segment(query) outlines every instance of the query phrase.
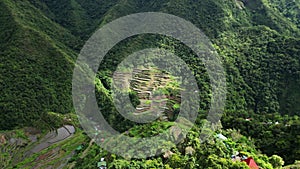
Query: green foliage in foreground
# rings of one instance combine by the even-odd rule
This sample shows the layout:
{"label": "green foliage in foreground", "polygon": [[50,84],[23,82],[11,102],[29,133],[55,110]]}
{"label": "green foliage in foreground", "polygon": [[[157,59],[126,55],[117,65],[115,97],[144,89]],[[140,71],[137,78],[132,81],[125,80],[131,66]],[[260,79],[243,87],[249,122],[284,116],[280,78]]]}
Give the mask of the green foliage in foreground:
{"label": "green foliage in foreground", "polygon": [[[193,168],[214,168],[243,169],[248,169],[246,163],[242,162],[234,162],[231,160],[231,156],[235,151],[239,151],[248,156],[249,157],[253,157],[260,167],[266,169],[271,169],[281,167],[282,163],[282,159],[277,156],[268,157],[265,155],[259,153],[256,149],[252,141],[235,130],[231,130],[221,131],[229,138],[225,142],[213,136],[216,134],[208,130],[206,134],[213,135],[206,141],[201,143],[199,139],[199,129],[194,128],[193,130],[189,132],[186,139],[171,149],[171,153],[165,156],[162,154],[155,157],[144,159],[127,159],[105,152],[95,145],[92,147],[85,159],[78,159],[75,167],[85,169],[94,168],[100,158],[105,157],[108,163],[108,167],[112,169],[137,168],[180,168],[184,169]],[[129,135],[138,137],[142,135],[145,136],[150,136],[154,133],[146,133],[150,131],[154,131],[153,128],[157,128],[157,132],[161,126],[168,126],[169,124],[163,124],[157,126],[157,123],[153,123],[152,125],[148,124],[148,128],[145,126],[141,127],[137,126],[129,132]]]}

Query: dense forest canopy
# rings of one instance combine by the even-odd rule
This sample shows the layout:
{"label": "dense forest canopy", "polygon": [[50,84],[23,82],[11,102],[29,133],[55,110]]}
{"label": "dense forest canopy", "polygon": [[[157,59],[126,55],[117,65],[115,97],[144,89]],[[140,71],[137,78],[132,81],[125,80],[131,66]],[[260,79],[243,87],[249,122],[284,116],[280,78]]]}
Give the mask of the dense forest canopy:
{"label": "dense forest canopy", "polygon": [[[242,168],[247,166],[240,164],[235,164],[225,159],[232,154],[232,150],[246,151],[244,147],[249,146],[248,155],[255,157],[259,164],[268,168],[272,168],[271,162],[278,159],[273,154],[281,156],[287,164],[291,164],[300,158],[300,39],[299,21],[300,17],[300,0],[203,0],[199,1],[189,0],[64,0],[57,1],[48,0],[0,0],[0,130],[11,130],[26,127],[44,128],[48,126],[57,127],[61,125],[61,120],[48,120],[54,117],[50,112],[54,112],[62,116],[74,113],[71,91],[72,87],[72,75],[75,61],[86,40],[98,29],[113,20],[126,15],[141,12],[162,12],[172,14],[186,19],[203,31],[210,40],[218,53],[226,71],[227,91],[226,107],[221,121],[223,128],[218,130],[233,139],[228,144],[237,144],[224,152],[223,144],[216,140],[209,143],[199,143],[196,138],[210,107],[211,99],[211,85],[205,67],[199,58],[186,46],[174,38],[158,35],[148,34],[131,37],[122,41],[109,51],[99,69],[95,82],[96,96],[107,120],[118,131],[128,131],[133,136],[138,136],[141,132],[145,137],[154,133],[146,133],[156,128],[163,129],[168,127],[168,123],[162,125],[155,123],[143,127],[124,119],[117,111],[113,104],[110,84],[116,67],[126,57],[132,53],[143,49],[155,47],[168,50],[181,57],[189,66],[194,73],[199,87],[200,106],[198,119],[195,126],[184,142],[178,147],[174,146],[173,151],[176,155],[166,161],[159,157],[142,161],[128,162],[104,151],[100,153],[97,146],[93,145],[87,159],[77,162],[78,167],[89,166],[91,161],[95,162],[99,156],[108,156],[114,168],[125,166],[142,166],[146,163],[153,167],[161,167],[165,164],[172,168],[197,168],[201,162],[204,168],[217,168],[226,163],[229,168]],[[186,155],[184,147],[191,147],[198,152],[190,156]],[[140,98],[131,90],[131,101],[138,105]],[[177,112],[176,101],[170,105]],[[267,160],[267,155],[261,155],[258,149],[263,153],[273,157]],[[198,147],[205,146],[204,150]],[[252,138],[250,142],[246,137]],[[237,137],[234,133],[240,133]],[[171,93],[177,91],[167,91]]]}

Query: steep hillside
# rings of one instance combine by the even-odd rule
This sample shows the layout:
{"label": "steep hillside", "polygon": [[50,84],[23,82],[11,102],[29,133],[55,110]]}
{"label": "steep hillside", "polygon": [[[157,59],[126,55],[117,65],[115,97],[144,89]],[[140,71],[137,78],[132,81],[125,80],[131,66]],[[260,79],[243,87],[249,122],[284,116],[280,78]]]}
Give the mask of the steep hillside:
{"label": "steep hillside", "polygon": [[296,24],[299,29],[300,27],[300,12],[299,14],[300,9],[300,5],[299,0],[293,0],[291,1],[287,0],[269,0],[269,4],[272,8],[273,7],[279,11],[282,15],[286,17],[291,21]]}
{"label": "steep hillside", "polygon": [[[119,1],[115,0],[88,0],[84,1],[76,0],[66,0],[56,1],[48,0],[44,1],[34,0],[29,0],[35,7],[41,10],[44,14],[46,16],[63,27],[67,29],[74,35],[83,39],[83,40],[87,40],[91,34],[95,31],[99,24],[101,23],[103,15],[109,10],[111,6],[115,5]],[[79,44],[83,45],[82,43]]]}
{"label": "steep hillside", "polygon": [[17,1],[14,3],[11,1],[0,1],[1,13],[1,22],[6,23],[1,25],[1,54],[0,52],[1,66],[0,72],[1,80],[1,99],[0,103],[1,111],[1,115],[0,129],[10,129],[19,125],[31,125],[43,112],[52,111],[63,113],[68,113],[72,109],[72,105],[70,97],[71,85],[72,62],[75,57],[75,53],[65,45],[72,46],[76,38],[67,31],[45,17],[37,10],[26,1]]}
{"label": "steep hillside", "polygon": [[[275,89],[267,89],[268,92],[259,92],[260,90],[264,90],[269,85],[274,86],[268,82],[258,85],[250,79],[265,79],[265,75],[259,73],[257,78],[251,74],[242,74],[257,68],[246,65],[242,65],[233,61],[244,62],[249,57],[251,57],[253,64],[261,59],[253,57],[253,51],[249,51],[243,50],[236,52],[234,48],[243,48],[251,46],[258,41],[263,42],[257,48],[258,51],[271,41],[270,48],[265,49],[257,53],[257,57],[264,55],[281,54],[287,56],[293,55],[286,65],[294,68],[276,68],[275,74],[282,71],[289,72],[290,79],[295,79],[296,73],[298,68],[297,63],[297,52],[298,40],[289,38],[281,39],[272,29],[288,35],[295,31],[293,24],[278,13],[269,7],[270,4],[263,1],[244,2],[236,1],[230,1],[225,3],[218,1],[203,1],[199,2],[185,1],[128,1],[110,2],[86,1],[88,2],[65,1],[58,3],[54,1],[47,1],[43,2],[30,0],[30,1],[3,1],[1,5],[3,9],[3,22],[7,24],[2,25],[2,47],[7,50],[9,46],[19,46],[18,42],[12,43],[12,39],[20,40],[25,38],[31,43],[37,43],[34,36],[44,36],[49,44],[60,49],[60,52],[70,56],[75,54],[70,49],[79,49],[77,44],[82,44],[79,39],[74,37],[71,33],[75,35],[80,36],[86,33],[91,33],[100,22],[103,24],[117,17],[136,12],[151,11],[159,11],[171,13],[186,18],[201,28],[208,36],[217,38],[212,39],[220,48],[220,53],[228,53],[221,56],[228,60],[228,72],[232,67],[237,80],[233,81],[229,90],[233,90],[238,96],[229,96],[229,102],[234,102],[239,104],[231,104],[233,109],[253,110],[255,113],[266,111],[265,106],[270,113],[281,111],[282,113],[297,114],[299,109],[297,99],[287,99],[288,93],[292,93],[294,98],[298,98],[297,85],[293,84],[279,84],[275,81],[283,81],[282,77],[274,79],[271,75],[270,80],[275,84]],[[262,35],[262,33],[270,34],[274,34],[280,38],[252,39]],[[33,30],[37,33],[28,33],[29,38],[24,36],[27,34],[18,34],[14,31],[20,28],[19,32]],[[13,100],[23,99],[22,95],[5,94]],[[235,91],[242,86],[250,89],[244,94]],[[266,29],[260,26],[250,29],[244,28],[262,24],[267,25],[270,29]],[[275,90],[277,85],[279,87],[286,86],[285,90]],[[57,108],[55,109],[50,108],[46,111],[53,110],[60,112],[66,112]],[[252,41],[238,41],[234,39],[247,39],[248,37]],[[22,49],[19,49],[19,53],[28,53]],[[288,49],[281,45],[283,42],[287,44]],[[40,48],[33,48],[32,51],[40,51]],[[62,71],[57,66],[52,70]],[[5,88],[9,91],[14,91],[14,89]],[[14,57],[18,53],[11,52]],[[265,61],[269,63],[269,55]],[[48,81],[44,76],[41,80]],[[35,53],[41,55],[43,51]],[[25,81],[24,84],[32,84]],[[17,87],[15,92],[20,91]],[[40,44],[35,44],[34,46],[40,46]],[[2,70],[9,70],[8,67]],[[52,90],[59,90],[48,87]],[[270,51],[275,47],[275,51]],[[235,56],[231,56],[233,51]],[[3,54],[3,58],[8,54]],[[245,66],[250,67],[245,70]],[[277,19],[271,18],[277,16]],[[282,62],[279,60],[276,64]],[[35,70],[39,72],[40,68]],[[266,73],[266,70],[260,71]],[[49,80],[54,83],[55,80]],[[285,79],[286,82],[291,80]],[[45,56],[50,55],[45,53]],[[229,41],[226,39],[233,39]],[[231,44],[225,44],[231,42]]]}
{"label": "steep hillside", "polygon": [[[276,9],[279,7],[279,3],[278,1],[274,1],[271,3],[269,2],[273,0],[268,1],[264,0],[252,0],[254,1],[248,0],[243,0],[244,3],[246,8],[251,12],[251,18],[253,22],[254,20],[254,25],[265,25],[281,33],[287,34],[290,35],[294,35],[299,36],[299,30],[297,27],[297,25],[292,22],[288,19],[280,12]],[[296,8],[293,13],[296,15],[299,14],[299,10],[298,12]],[[282,8],[288,10],[290,9],[286,8],[288,6],[283,5]],[[300,5],[298,4],[300,3],[295,1],[294,3]],[[284,5],[285,2],[282,1]],[[295,19],[294,15],[292,17]],[[275,5],[277,8],[274,8]]]}
{"label": "steep hillside", "polygon": [[[299,142],[294,140],[293,136],[281,135],[275,134],[279,131],[287,131],[290,133],[298,133],[296,127],[300,123],[292,122],[292,118],[284,118],[281,116],[294,115],[299,115],[299,91],[295,85],[299,83],[299,42],[299,30],[296,25],[288,19],[277,10],[270,7],[270,3],[266,1],[229,1],[225,3],[218,1],[202,1],[198,2],[190,1],[150,1],[133,1],[121,1],[106,13],[102,25],[112,20],[124,15],[137,12],[156,11],[162,11],[180,16],[192,22],[204,31],[211,39],[223,60],[227,72],[228,90],[226,109],[226,113],[223,118],[223,123],[226,128],[231,128],[242,129],[242,133],[250,136],[256,139],[257,146],[270,155],[275,152],[284,157],[287,162],[291,163],[297,158],[299,150]],[[193,58],[193,55],[186,53],[184,47],[177,42],[171,39],[161,38],[156,37],[152,40],[150,36],[145,36],[138,38],[133,38],[121,44],[109,53],[104,70],[112,71],[114,66],[131,52],[151,46],[152,47],[173,46],[175,53],[185,58]],[[201,82],[201,105],[209,105],[209,88],[205,77],[199,75],[198,82]],[[197,60],[187,61],[192,66],[198,67],[192,70],[201,74],[205,73]],[[264,124],[270,121],[276,122],[276,120],[286,124],[279,127],[273,127],[267,126]],[[250,126],[245,119],[250,118],[255,119],[252,125],[257,125],[257,128]],[[209,107],[203,106],[199,115],[202,118]],[[102,79],[109,77],[111,73],[106,73]],[[268,144],[269,140],[273,140],[273,144]],[[287,123],[294,124],[291,128]],[[140,39],[146,39],[149,41],[144,41]],[[102,83],[107,83],[105,79]],[[117,57],[114,53],[118,53]],[[266,134],[270,132],[274,134]]]}
{"label": "steep hillside", "polygon": [[[169,158],[159,156],[144,160],[135,160],[129,161],[100,149],[89,140],[81,131],[75,135],[72,141],[78,141],[89,148],[85,151],[78,151],[76,155],[71,153],[75,147],[65,142],[58,145],[68,147],[66,154],[61,149],[62,154],[74,155],[67,167],[88,168],[93,168],[100,157],[105,156],[111,164],[111,168],[121,168],[125,166],[140,167],[145,167],[144,163],[152,167],[166,167],[181,168],[204,167],[220,168],[224,164],[230,168],[246,168],[242,163],[233,163],[230,157],[234,150],[240,151],[247,150],[246,154],[254,157],[263,168],[275,168],[274,159],[261,154],[258,149],[270,156],[274,154],[282,156],[287,164],[291,164],[300,157],[300,118],[300,59],[299,0],[204,0],[198,1],[190,0],[62,0],[0,0],[0,130],[7,130],[29,126],[33,126],[42,129],[57,128],[64,124],[66,119],[60,118],[55,122],[52,111],[59,114],[74,113],[71,95],[71,85],[73,66],[79,52],[90,35],[99,28],[113,20],[126,15],[139,12],[165,12],[181,17],[191,22],[201,29],[210,39],[221,58],[226,71],[227,87],[226,109],[221,122],[225,129],[219,131],[230,137],[239,130],[243,135],[253,138],[252,142],[240,134],[230,143],[236,147],[229,149],[212,137],[212,142],[200,143],[198,138],[203,119],[207,115],[211,101],[211,88],[206,70],[200,59],[184,45],[175,39],[158,35],[140,35],[129,38],[121,42],[110,50],[99,70],[95,83],[96,97],[106,119],[115,129],[121,132],[127,131],[132,136],[148,136],[155,129],[163,129],[171,123],[167,122],[160,124],[156,122],[144,126],[130,121],[119,114],[113,104],[110,83],[117,66],[128,55],[139,50],[156,47],[168,50],[176,54],[186,62],[195,75],[199,87],[200,105],[199,115],[194,129],[185,141],[177,146],[172,150],[175,155]],[[21,167],[34,166],[40,161],[34,161],[38,155],[34,155],[18,165]],[[133,102],[138,103],[140,98],[135,95],[138,90],[129,93]],[[187,146],[198,152],[185,155]],[[45,162],[43,167],[56,161],[65,161],[60,159]],[[41,151],[40,156],[47,154],[53,149]],[[175,104],[170,115],[180,108]]]}

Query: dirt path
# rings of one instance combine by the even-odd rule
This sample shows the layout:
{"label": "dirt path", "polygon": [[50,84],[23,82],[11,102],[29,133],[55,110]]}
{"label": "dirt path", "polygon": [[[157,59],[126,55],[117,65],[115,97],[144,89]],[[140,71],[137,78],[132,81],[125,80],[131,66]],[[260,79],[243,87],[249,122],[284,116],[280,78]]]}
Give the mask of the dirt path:
{"label": "dirt path", "polygon": [[80,157],[80,158],[84,158],[87,154],[90,148],[95,141],[96,140],[92,139],[89,144],[89,145],[85,150]]}
{"label": "dirt path", "polygon": [[[91,140],[88,146],[84,151],[79,158],[83,159],[84,158],[85,158],[90,148],[95,141],[96,140],[92,139]],[[76,161],[72,162],[68,168],[70,169],[74,168],[75,164],[76,166]]]}

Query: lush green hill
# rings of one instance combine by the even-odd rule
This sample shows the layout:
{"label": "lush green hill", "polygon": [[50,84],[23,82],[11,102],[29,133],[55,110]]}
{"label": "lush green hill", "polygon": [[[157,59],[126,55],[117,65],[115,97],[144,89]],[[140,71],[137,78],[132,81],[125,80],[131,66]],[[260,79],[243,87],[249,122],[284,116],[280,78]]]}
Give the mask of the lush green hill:
{"label": "lush green hill", "polygon": [[[283,115],[299,115],[299,91],[295,84],[299,84],[299,30],[296,25],[284,16],[277,10],[270,7],[270,3],[265,1],[251,1],[247,2],[231,1],[225,3],[220,1],[202,1],[198,2],[190,1],[153,1],[149,2],[137,1],[121,1],[118,5],[114,6],[110,11],[105,14],[104,24],[120,16],[136,12],[155,11],[161,11],[166,12],[180,16],[190,21],[199,27],[211,38],[224,62],[228,76],[228,95],[226,113],[223,119],[226,128],[231,128],[242,129],[245,134],[249,135],[257,140],[257,145],[264,150],[270,155],[275,152],[285,157],[285,160],[290,163],[297,159],[299,147],[299,142],[295,142],[293,136],[289,139],[286,135],[268,134],[268,132],[277,133],[276,130],[283,131],[287,131],[291,133],[298,133],[294,127],[281,126],[279,129],[274,127],[265,127],[263,124],[269,121],[281,120],[283,124],[292,119],[275,118],[275,114],[280,113]],[[136,45],[125,44],[126,48],[116,49],[110,53],[118,53],[118,58],[113,54],[108,56],[109,60],[113,61],[120,60],[132,51],[146,47],[148,42],[143,41],[138,38],[130,40]],[[205,86],[201,96],[204,104],[209,105],[206,101],[210,99],[205,94],[209,93],[209,88],[204,76],[197,81],[202,82],[200,86]],[[240,119],[245,119],[247,118],[255,118],[256,123],[252,123],[261,127],[250,130],[244,127],[250,124],[245,123],[234,123]],[[180,54],[184,48],[172,40],[162,40],[166,46],[175,44],[175,54]],[[153,45],[160,47],[161,40],[157,37],[155,40],[159,42]],[[192,58],[193,56],[185,52],[182,57]],[[191,65],[199,65],[198,61],[191,61]],[[116,66],[113,62],[108,62],[107,67],[110,69],[109,65]],[[273,144],[268,144],[268,140],[274,140]],[[283,139],[287,143],[282,143]],[[283,147],[288,151],[283,151]],[[198,71],[202,68],[197,67]],[[208,107],[204,106],[205,111]],[[144,44],[141,46],[136,44]]]}
{"label": "lush green hill", "polygon": [[300,8],[300,5],[298,0],[294,0],[290,1],[286,0],[269,0],[269,6],[274,8],[279,11],[282,15],[288,18],[288,20],[289,20],[296,24],[299,29],[300,26],[300,21],[299,23],[300,16],[299,12]]}
{"label": "lush green hill", "polygon": [[35,7],[41,10],[44,14],[46,16],[63,27],[69,30],[73,34],[85,40],[94,32],[101,22],[103,16],[110,8],[112,6],[116,4],[118,0],[88,0],[84,1],[76,0],[70,0],[54,1],[48,0],[44,1],[34,0],[29,0]]}
{"label": "lush green hill", "polygon": [[71,92],[71,73],[73,60],[76,56],[74,52],[66,45],[72,46],[76,42],[75,37],[70,34],[67,30],[52,22],[40,12],[26,1],[0,1],[1,13],[1,29],[1,51],[0,55],[1,61],[1,91],[1,99],[0,103],[1,111],[1,117],[0,128],[5,129],[10,129],[19,125],[29,125],[39,118],[40,114],[50,111],[65,113],[72,111],[72,105],[70,97]]}
{"label": "lush green hill", "polygon": [[[281,4],[279,6],[279,1],[273,1],[271,4],[270,1],[262,0],[252,0],[254,1],[248,0],[244,0],[245,7],[251,12],[251,18],[253,22],[254,20],[254,25],[265,25],[281,33],[292,35],[296,35],[299,36],[299,29],[297,29],[297,25],[288,19],[280,12],[277,9]],[[282,8],[284,8],[287,10],[289,10],[287,6],[283,5],[282,6]],[[300,13],[295,8],[293,12],[294,13]],[[295,5],[299,5],[299,2],[294,1]],[[282,1],[283,4],[287,4],[288,2],[286,3]],[[277,8],[274,8],[275,5]]]}
{"label": "lush green hill", "polygon": [[[88,38],[96,29],[117,18],[126,15],[139,12],[155,11],[173,14],[190,21],[202,30],[210,39],[221,57],[227,74],[228,90],[226,108],[222,121],[224,127],[240,130],[242,134],[252,137],[257,147],[270,156],[274,154],[281,155],[287,163],[293,163],[300,155],[299,129],[300,101],[300,59],[299,0],[203,0],[199,1],[191,0],[110,0],[64,0],[60,1],[46,0],[0,0],[0,129],[11,129],[24,126],[35,126],[40,127],[49,119],[48,112],[65,113],[73,112],[71,93],[71,83],[73,64],[80,49]],[[121,42],[109,52],[99,72],[96,84],[98,103],[105,111],[105,116],[111,125],[122,132],[135,125],[118,114],[113,105],[110,93],[110,84],[112,73],[123,58],[135,51],[150,47],[157,47],[170,50],[187,62],[196,75],[196,79],[201,89],[199,93],[201,100],[197,127],[201,128],[201,119],[205,117],[210,105],[210,92],[209,80],[203,65],[185,46],[174,39],[162,36],[146,35],[132,37]],[[196,159],[200,158],[200,162],[207,163],[207,167],[217,167],[219,162],[213,165],[215,149],[209,155],[210,162],[201,160],[201,152]],[[112,162],[115,166],[127,163],[119,159]],[[95,161],[98,156],[93,151],[88,156]],[[156,161],[157,165],[161,165],[158,157],[149,163]],[[179,159],[192,160],[183,156],[179,154]],[[169,166],[174,167],[179,164],[170,162]],[[92,161],[86,160],[81,167]],[[230,160],[225,160],[230,167]],[[250,123],[244,119],[252,119]],[[179,147],[175,147],[179,151],[183,151]],[[48,125],[54,125],[49,120]],[[81,160],[75,165],[80,165]]]}

